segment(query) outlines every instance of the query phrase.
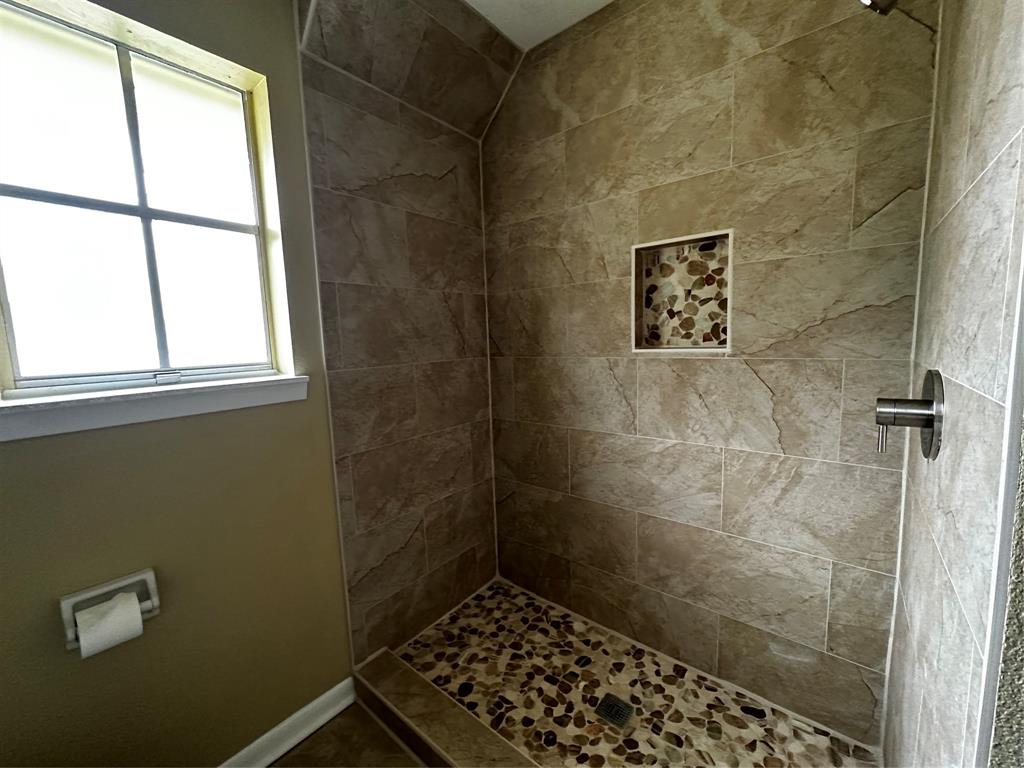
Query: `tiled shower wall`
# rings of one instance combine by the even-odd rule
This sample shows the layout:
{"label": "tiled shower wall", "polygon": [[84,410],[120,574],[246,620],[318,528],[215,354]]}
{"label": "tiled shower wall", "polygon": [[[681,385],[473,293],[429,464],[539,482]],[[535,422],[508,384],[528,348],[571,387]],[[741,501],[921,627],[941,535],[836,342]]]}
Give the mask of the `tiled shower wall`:
{"label": "tiled shower wall", "polygon": [[[619,0],[528,54],[484,142],[485,215],[500,571],[529,589],[865,742],[877,742],[897,557],[902,449],[899,433],[882,456],[874,452],[873,398],[907,392],[933,74],[937,3],[902,0],[900,10],[883,19],[849,2]],[[732,356],[638,356],[630,353],[630,245],[734,227]]]}
{"label": "tiled shower wall", "polygon": [[[1021,172],[1021,131],[1024,124],[1024,6],[1017,0],[943,0],[937,95],[915,358],[915,392],[925,369],[938,367],[945,378],[946,422],[942,451],[935,462],[925,463],[916,445],[911,447],[885,745],[888,765],[976,766],[981,695],[986,660],[989,632],[1002,632],[1002,626],[991,626],[992,588],[1000,514],[999,497],[1014,328],[1016,324],[1024,217],[1024,183]],[[1008,437],[1015,447],[1019,434]]]}
{"label": "tiled shower wall", "polygon": [[314,188],[314,210],[334,446],[354,652],[357,662],[379,647],[405,641],[495,575],[485,298],[478,138],[519,56],[519,51],[458,0],[317,0],[300,4],[307,124]]}

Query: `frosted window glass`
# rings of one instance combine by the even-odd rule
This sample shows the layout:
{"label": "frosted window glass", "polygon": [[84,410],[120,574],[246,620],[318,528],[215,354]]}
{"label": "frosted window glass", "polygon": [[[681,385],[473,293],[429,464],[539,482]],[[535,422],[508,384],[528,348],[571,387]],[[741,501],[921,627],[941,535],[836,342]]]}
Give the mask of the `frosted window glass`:
{"label": "frosted window glass", "polygon": [[0,182],[126,203],[138,202],[128,129],[116,51],[113,46],[49,22],[0,6]]}
{"label": "frosted window glass", "polygon": [[141,221],[135,217],[0,197],[0,257],[12,321],[21,377],[144,370],[159,367]]}
{"label": "frosted window glass", "polygon": [[165,65],[133,55],[133,71],[145,179],[149,205],[157,208],[250,224],[255,223],[252,186],[242,97],[239,93],[184,74]]}
{"label": "frosted window glass", "polygon": [[256,237],[252,235],[159,221],[153,223],[155,244],[170,362],[171,367],[187,367],[268,363],[262,294]]}

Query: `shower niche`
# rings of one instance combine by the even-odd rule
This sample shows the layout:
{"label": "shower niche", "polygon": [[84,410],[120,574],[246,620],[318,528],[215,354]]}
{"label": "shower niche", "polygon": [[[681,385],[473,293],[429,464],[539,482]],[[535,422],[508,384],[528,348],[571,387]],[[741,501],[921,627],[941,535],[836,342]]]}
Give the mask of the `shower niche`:
{"label": "shower niche", "polygon": [[729,352],[729,343],[732,230],[686,236],[633,246],[632,347],[634,352]]}

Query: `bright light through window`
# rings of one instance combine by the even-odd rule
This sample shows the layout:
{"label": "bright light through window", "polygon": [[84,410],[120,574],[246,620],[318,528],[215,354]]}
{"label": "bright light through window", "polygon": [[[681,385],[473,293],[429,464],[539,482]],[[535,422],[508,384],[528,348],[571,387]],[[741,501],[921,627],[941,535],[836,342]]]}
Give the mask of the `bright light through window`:
{"label": "bright light through window", "polygon": [[0,2],[0,302],[16,387],[127,382],[146,384],[186,378],[244,374],[272,370],[261,251],[262,234],[255,199],[245,93],[85,33]]}

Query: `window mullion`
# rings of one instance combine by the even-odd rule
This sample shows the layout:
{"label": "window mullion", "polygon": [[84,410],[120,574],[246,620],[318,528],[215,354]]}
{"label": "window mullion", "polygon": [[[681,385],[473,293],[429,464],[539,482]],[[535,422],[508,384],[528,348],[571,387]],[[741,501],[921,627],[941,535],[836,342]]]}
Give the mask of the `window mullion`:
{"label": "window mullion", "polygon": [[[131,63],[130,51],[118,44],[117,52],[136,180],[139,204],[144,211],[149,209],[145,185],[139,125]],[[141,218],[143,230],[155,333],[157,341],[160,366],[163,370],[170,368],[166,328],[162,303],[152,227],[152,218],[144,214]]]}

